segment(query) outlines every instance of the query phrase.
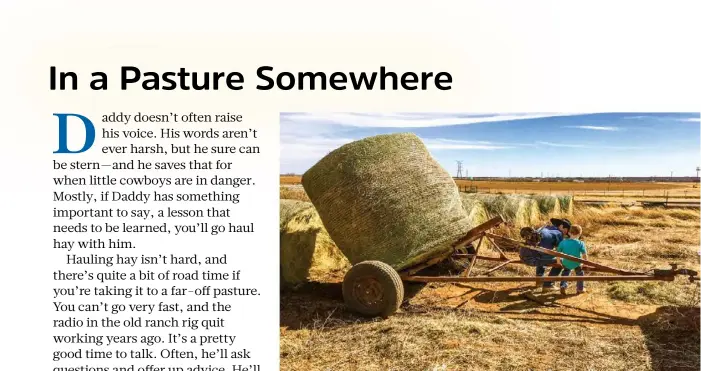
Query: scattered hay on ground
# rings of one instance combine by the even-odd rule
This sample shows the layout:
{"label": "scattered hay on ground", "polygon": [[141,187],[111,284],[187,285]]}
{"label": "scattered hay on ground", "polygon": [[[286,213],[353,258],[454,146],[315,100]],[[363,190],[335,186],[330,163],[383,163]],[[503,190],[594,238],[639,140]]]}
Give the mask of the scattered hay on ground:
{"label": "scattered hay on ground", "polygon": [[666,213],[671,217],[679,220],[688,221],[699,221],[700,217],[700,213],[698,211],[690,210],[673,210]]}
{"label": "scattered hay on ground", "polygon": [[353,264],[367,260],[383,261],[398,270],[424,261],[432,256],[449,251],[454,240],[468,231],[470,224],[461,202],[457,187],[450,174],[433,159],[423,143],[415,134],[402,133],[370,137],[347,144],[329,153],[303,175],[302,182],[305,190],[323,219],[329,234]]}
{"label": "scattered hay on ground", "polygon": [[283,283],[294,285],[325,276],[330,272],[347,268],[349,263],[334,243],[324,228],[322,223],[312,204],[306,202],[290,200],[280,200],[280,254],[281,278]]}
{"label": "scattered hay on ground", "polygon": [[[546,366],[550,370],[571,370],[574,365],[586,365],[589,369],[602,370],[647,369],[648,357],[644,344],[644,335],[637,331],[619,331],[613,336],[608,332],[601,332],[595,327],[576,323],[567,318],[563,320],[540,321],[507,318],[503,315],[485,314],[468,311],[432,309],[424,313],[397,315],[381,321],[362,321],[331,318],[320,313],[319,319],[299,330],[287,331],[280,339],[281,369],[290,370],[460,370],[541,370]],[[539,347],[537,356],[533,352],[534,343],[556,345]]]}
{"label": "scattered hay on ground", "polygon": [[[314,297],[286,294],[281,297],[281,333],[280,346],[281,370],[361,369],[366,370],[426,370],[441,369],[518,370],[534,369],[569,370],[579,365],[591,370],[699,370],[699,283],[689,283],[686,278],[679,277],[673,282],[587,282],[588,294],[556,298],[562,306],[546,307],[519,297],[519,293],[529,285],[476,283],[461,285],[429,284],[406,304],[399,313],[385,320],[366,320],[344,310],[340,285],[321,286],[328,290],[313,287]],[[570,220],[584,226],[584,238],[590,253],[607,251],[591,260],[619,268],[645,272],[652,268],[667,268],[670,261],[677,261],[685,268],[698,269],[699,211],[667,209],[637,211],[618,207],[591,208],[578,206]],[[508,265],[499,275],[533,275],[533,266]],[[495,233],[518,239],[518,228],[508,227]],[[673,223],[674,228],[660,229],[649,225],[657,221]],[[607,219],[629,220],[629,225],[611,225]],[[487,269],[495,264],[480,261],[474,270]],[[536,356],[530,344],[558,344],[539,348]],[[683,256],[678,259],[656,258],[652,255]],[[490,293],[492,289],[505,293],[501,298]],[[475,290],[484,290],[485,295],[480,294],[469,299]]]}
{"label": "scattered hay on ground", "polygon": [[699,292],[697,283],[695,289],[690,289],[688,282],[683,282],[648,281],[644,282],[624,281],[613,281],[608,288],[607,293],[611,298],[631,303],[660,305],[699,306]]}

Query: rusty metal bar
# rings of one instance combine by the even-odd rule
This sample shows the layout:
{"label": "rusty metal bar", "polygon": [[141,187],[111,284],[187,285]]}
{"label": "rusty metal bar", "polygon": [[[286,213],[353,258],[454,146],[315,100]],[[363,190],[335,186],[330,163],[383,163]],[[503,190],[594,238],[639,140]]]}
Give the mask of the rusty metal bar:
{"label": "rusty metal bar", "polygon": [[504,252],[494,240],[494,239],[490,237],[490,233],[486,232],[485,231],[485,236],[487,239],[492,245],[499,253],[501,258],[507,259],[507,257],[505,253]]}
{"label": "rusty metal bar", "polygon": [[479,252],[481,245],[482,242],[484,238],[484,234],[479,239],[479,241],[476,248],[475,247],[475,252],[474,256],[470,259],[470,263],[466,270],[460,275],[466,277],[470,276],[470,274],[476,262],[479,257]]}
{"label": "rusty metal bar", "polygon": [[[504,222],[500,216],[497,216],[484,223],[483,223],[468,231],[465,235],[452,244],[453,251],[457,250],[478,239],[483,238],[485,232],[490,229],[495,227]],[[411,275],[417,272],[434,265],[451,256],[451,254],[446,254],[432,259],[422,264],[401,271],[400,274],[406,274]]]}
{"label": "rusty metal bar", "polygon": [[506,261],[505,261],[495,267],[492,268],[485,272],[484,275],[488,275],[493,272],[500,269],[509,264],[515,262],[521,262],[518,260],[508,260]]}
{"label": "rusty metal bar", "polygon": [[439,256],[432,259],[424,263],[410,268],[404,271],[400,272],[400,274],[412,275],[424,269],[434,265],[446,259],[446,258],[451,255],[442,255],[444,256]]}
{"label": "rusty metal bar", "polygon": [[464,236],[459,239],[452,245],[455,250],[459,249],[483,236],[484,233],[490,229],[495,227],[504,222],[500,216],[497,216],[484,223],[483,223],[467,232],[465,236]]}
{"label": "rusty metal bar", "polygon": [[579,258],[569,255],[552,250],[526,245],[521,243],[520,246],[549,255],[562,258],[573,261],[581,263],[586,265],[600,269],[602,271],[623,275],[638,275],[642,273],[638,272],[627,271],[607,266],[587,260]]}
{"label": "rusty metal bar", "polygon": [[[489,261],[499,262],[503,262],[510,261],[510,263],[528,265],[519,259],[512,260],[507,258],[494,257],[486,256],[477,256],[478,259]],[[597,267],[583,266],[582,267],[585,271],[596,272],[602,272],[611,273],[609,270],[596,268]],[[473,254],[454,254],[452,258],[470,258]],[[554,264],[550,264],[545,267],[563,267],[560,265]]]}
{"label": "rusty metal bar", "polygon": [[[486,232],[485,236],[489,238],[492,243],[496,246],[500,244],[496,241],[500,241],[505,244],[510,246],[506,246],[514,248],[519,247],[520,241],[518,241],[505,237]],[[498,249],[501,250],[501,248]]]}
{"label": "rusty metal bar", "polygon": [[596,268],[600,271],[614,273],[624,275],[633,275],[640,274],[640,272],[627,271],[597,263],[565,254],[555,251],[533,246],[526,245],[518,241],[489,233],[484,233],[488,238],[492,238],[496,240],[505,241],[506,243],[515,247],[523,247],[549,255],[566,259],[584,264]]}
{"label": "rusty metal bar", "polygon": [[673,281],[675,276],[630,275],[624,276],[569,276],[565,277],[559,276],[547,276],[539,277],[535,276],[517,277],[482,277],[438,276],[404,276],[400,277],[405,281],[418,282],[451,282],[456,283],[479,282],[534,282],[538,283],[554,281],[648,281]]}
{"label": "rusty metal bar", "polygon": [[[479,259],[491,261],[497,261],[502,262],[500,261],[508,260],[508,258],[506,259],[499,257],[481,256],[477,256],[478,260]],[[451,256],[454,258],[468,258],[468,259],[476,255],[473,254],[455,254]]]}

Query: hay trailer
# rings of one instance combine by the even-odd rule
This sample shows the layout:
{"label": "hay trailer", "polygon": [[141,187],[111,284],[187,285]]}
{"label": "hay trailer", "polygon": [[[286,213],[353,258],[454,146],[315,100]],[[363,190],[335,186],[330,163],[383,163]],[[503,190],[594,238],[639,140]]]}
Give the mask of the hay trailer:
{"label": "hay trailer", "polygon": [[[354,265],[345,275],[342,287],[344,301],[351,310],[366,316],[379,316],[386,317],[396,312],[404,300],[404,282],[447,282],[456,283],[479,282],[533,282],[538,283],[552,281],[673,281],[677,275],[687,276],[691,282],[699,280],[697,272],[689,269],[679,269],[676,264],[671,264],[671,269],[655,269],[650,273],[629,271],[608,266],[543,248],[527,245],[521,242],[491,233],[490,231],[504,222],[501,217],[496,217],[472,229],[452,244],[452,249],[446,253],[409,268],[397,271],[387,264],[376,260],[364,261]],[[600,275],[570,276],[566,277],[558,276],[492,276],[493,273],[511,264],[525,264],[518,259],[510,259],[503,251],[523,247],[549,255],[582,263],[583,269],[589,272],[610,274]],[[429,275],[416,275],[429,268],[448,260],[463,262],[463,270],[458,276]],[[472,275],[472,269],[478,260],[499,263],[481,275]],[[478,254],[485,238],[498,251],[499,257]]]}

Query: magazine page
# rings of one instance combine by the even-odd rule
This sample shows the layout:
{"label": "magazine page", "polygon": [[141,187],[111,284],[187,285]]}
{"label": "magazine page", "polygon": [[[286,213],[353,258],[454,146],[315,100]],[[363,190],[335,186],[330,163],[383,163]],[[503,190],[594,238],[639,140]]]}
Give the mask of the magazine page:
{"label": "magazine page", "polygon": [[3,1],[0,5],[2,40],[3,181],[4,291],[2,298],[2,370],[72,371],[450,370],[699,370],[699,180],[701,144],[697,2],[353,2],[95,2]]}

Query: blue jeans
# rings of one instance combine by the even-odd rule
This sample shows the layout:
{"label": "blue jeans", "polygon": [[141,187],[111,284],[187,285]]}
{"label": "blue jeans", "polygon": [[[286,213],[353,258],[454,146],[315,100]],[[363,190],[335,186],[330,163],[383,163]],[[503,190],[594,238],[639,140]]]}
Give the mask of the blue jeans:
{"label": "blue jeans", "polygon": [[[564,277],[570,276],[571,269],[565,269],[557,267],[553,267],[550,272],[548,276],[559,276],[560,274]],[[576,276],[584,276],[584,272],[581,266],[574,268]],[[584,288],[584,281],[577,281],[577,291],[582,291]],[[560,281],[560,288],[567,288],[569,284],[565,281]],[[552,287],[552,281],[551,284]]]}
{"label": "blue jeans", "polygon": [[[522,261],[527,265],[536,267],[536,276],[540,277],[545,275],[546,267],[548,265],[555,263],[555,257],[549,255],[543,254],[539,254],[539,256],[534,256],[522,258]],[[543,287],[553,287],[553,282],[544,282]]]}

